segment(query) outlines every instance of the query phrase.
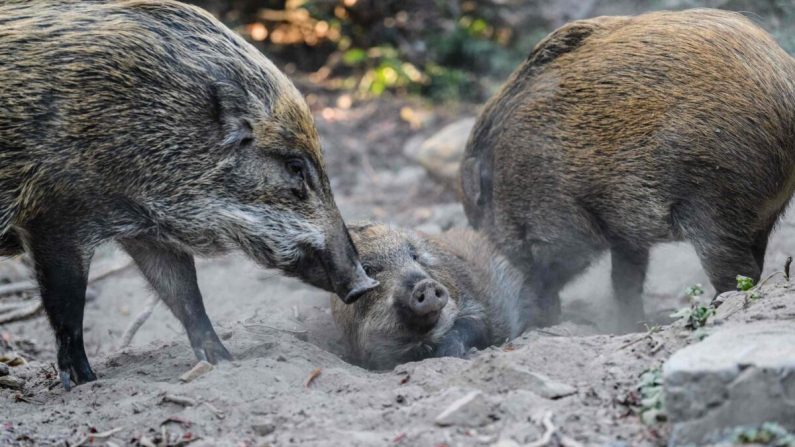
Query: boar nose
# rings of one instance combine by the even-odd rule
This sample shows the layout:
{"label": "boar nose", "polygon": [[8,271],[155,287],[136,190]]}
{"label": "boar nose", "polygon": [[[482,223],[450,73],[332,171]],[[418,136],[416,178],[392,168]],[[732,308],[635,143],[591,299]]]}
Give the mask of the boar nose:
{"label": "boar nose", "polygon": [[417,283],[413,289],[409,304],[410,309],[418,316],[425,316],[441,310],[447,303],[449,298],[449,294],[446,288],[439,283],[431,279],[427,279]]}
{"label": "boar nose", "polygon": [[356,262],[356,266],[354,276],[354,280],[348,293],[344,296],[340,295],[343,299],[343,302],[347,304],[353,303],[365,293],[370,290],[378,286],[379,282],[371,278],[367,275],[359,262]]}

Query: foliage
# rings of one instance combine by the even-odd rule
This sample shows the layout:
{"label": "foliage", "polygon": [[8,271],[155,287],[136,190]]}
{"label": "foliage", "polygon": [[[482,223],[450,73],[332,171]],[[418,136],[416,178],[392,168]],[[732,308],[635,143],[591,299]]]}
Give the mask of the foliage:
{"label": "foliage", "polygon": [[692,298],[700,296],[704,294],[704,290],[702,284],[699,283],[694,285],[690,286],[685,289],[685,294]]}
{"label": "foliage", "polygon": [[737,275],[736,279],[737,283],[737,290],[742,291],[747,291],[754,287],[754,282],[752,278],[745,276],[741,275]]}
{"label": "foliage", "polygon": [[640,410],[639,412],[641,420],[644,424],[652,425],[658,422],[663,422],[668,418],[665,409],[663,389],[662,370],[659,366],[645,371],[640,378],[640,382],[637,387],[640,397]]}
{"label": "foliage", "polygon": [[731,441],[735,444],[751,444],[778,447],[795,447],[795,435],[777,423],[771,422],[764,422],[761,426],[752,428],[742,427],[735,429],[731,436]]}
{"label": "foliage", "polygon": [[710,305],[705,305],[699,302],[698,298],[704,294],[704,290],[702,284],[696,284],[686,288],[685,292],[691,300],[691,306],[680,309],[669,316],[678,320],[679,319],[686,319],[686,327],[692,330],[696,330],[705,326],[709,318],[715,314],[715,309]]}
{"label": "foliage", "polygon": [[335,88],[351,89],[360,97],[378,96],[387,92],[419,94],[434,100],[460,100],[483,101],[491,94],[490,88],[499,84],[526,57],[532,46],[550,30],[540,23],[519,35],[514,30],[516,22],[506,22],[506,17],[513,20],[518,14],[500,0],[467,0],[453,3],[440,1],[408,0],[241,0],[228,3],[228,7],[217,6],[210,0],[191,0],[201,6],[208,7],[223,20],[274,58],[284,60],[288,66],[314,73]]}
{"label": "foliage", "polygon": [[715,314],[715,309],[711,306],[693,302],[690,307],[683,308],[671,315],[672,318],[681,319],[686,319],[686,323],[685,327],[694,330],[701,328],[705,326],[709,318]]}
{"label": "foliage", "polygon": [[[527,1],[518,3],[501,0],[459,0],[454,2],[439,0],[185,0],[207,8],[265,52],[290,74],[295,71],[313,73],[313,81],[325,82],[324,87],[351,90],[359,97],[371,97],[388,93],[419,94],[438,101],[457,100],[484,101],[529,53],[534,44],[555,28],[574,18],[621,13],[631,13],[663,8],[678,9],[706,4],[705,0],[639,3],[626,1],[593,3],[590,7],[567,1],[550,8],[554,2]],[[788,51],[795,51],[795,0],[773,0],[755,1],[731,0],[720,7],[748,12],[773,34]]]}

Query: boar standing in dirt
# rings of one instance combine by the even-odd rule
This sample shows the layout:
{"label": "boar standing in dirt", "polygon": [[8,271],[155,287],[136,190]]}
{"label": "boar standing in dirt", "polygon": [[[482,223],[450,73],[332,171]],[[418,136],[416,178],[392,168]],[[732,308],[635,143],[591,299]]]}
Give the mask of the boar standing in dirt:
{"label": "boar standing in dirt", "polygon": [[703,9],[680,12],[658,12],[632,17],[604,17],[573,22],[558,29],[543,40],[484,109],[471,134],[462,165],[462,186],[466,213],[472,225],[486,232],[498,247],[526,276],[526,286],[539,300],[543,312],[537,324],[553,324],[560,314],[559,289],[590,264],[598,252],[611,250],[612,276],[616,297],[623,308],[625,329],[644,319],[641,295],[651,245],[662,241],[682,240],[691,241],[714,287],[721,293],[734,288],[737,274],[759,279],[769,234],[795,189],[795,61],[766,33],[740,14]]}
{"label": "boar standing in dirt", "polygon": [[400,363],[431,357],[453,356],[462,357],[472,348],[481,349],[516,337],[525,329],[528,315],[532,314],[533,301],[520,299],[522,276],[500,255],[486,238],[471,230],[452,230],[435,237],[408,230],[396,229],[380,224],[351,225],[351,234],[368,274],[379,281],[379,286],[367,292],[354,304],[342,305],[332,296],[332,313],[350,348],[354,362],[372,369],[389,369]]}
{"label": "boar standing in dirt", "polygon": [[8,255],[26,250],[33,258],[45,308],[58,344],[58,366],[65,388],[96,379],[83,347],[82,327],[87,275],[94,247],[104,241],[117,239],[185,328],[197,358],[212,362],[230,358],[207,317],[197,284],[193,257],[238,247],[264,266],[277,268],[335,293],[348,302],[376,284],[364,273],[332,196],[312,118],[299,92],[267,58],[204,11],[172,1],[11,1],[0,4],[0,253]]}

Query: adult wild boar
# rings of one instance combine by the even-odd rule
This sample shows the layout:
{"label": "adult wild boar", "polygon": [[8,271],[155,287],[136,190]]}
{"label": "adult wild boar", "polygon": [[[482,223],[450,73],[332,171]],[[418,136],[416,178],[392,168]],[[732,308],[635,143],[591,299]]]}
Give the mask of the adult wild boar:
{"label": "adult wild boar", "polygon": [[376,284],[363,271],[332,196],[312,116],[297,89],[266,57],[207,13],[197,8],[166,0],[90,1],[10,1],[0,3],[0,254],[14,254],[26,250],[34,260],[43,302],[58,344],[58,366],[65,388],[96,379],[84,352],[82,329],[87,274],[93,249],[102,241],[115,240],[130,254],[153,287],[185,327],[197,358],[213,362],[230,358],[207,317],[196,280],[193,256],[218,253],[237,247],[263,265],[276,268],[337,294],[348,303]]}
{"label": "adult wild boar", "polygon": [[740,14],[707,9],[676,12],[658,12],[632,17],[603,17],[569,23],[543,39],[482,112],[469,139],[461,169],[466,213],[473,226],[482,229],[526,276],[526,287],[537,295],[543,310],[537,323],[556,322],[560,309],[558,293],[562,286],[588,266],[599,251],[610,250],[612,257],[612,281],[628,329],[644,318],[641,295],[651,245],[681,239],[692,243],[716,291],[733,290],[737,274],[759,279],[769,235],[795,188],[795,62],[768,34]]}

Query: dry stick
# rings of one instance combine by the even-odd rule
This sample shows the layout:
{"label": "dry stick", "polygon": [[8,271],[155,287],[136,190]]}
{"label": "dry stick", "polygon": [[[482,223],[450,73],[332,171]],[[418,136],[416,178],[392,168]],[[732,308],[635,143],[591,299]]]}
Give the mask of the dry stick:
{"label": "dry stick", "polygon": [[35,315],[41,310],[43,306],[40,300],[25,308],[23,308],[0,315],[0,324],[4,324],[28,318]]}
{"label": "dry stick", "polygon": [[150,316],[160,300],[158,295],[152,294],[144,309],[130,324],[123,334],[120,349],[129,346],[135,334]]}
{"label": "dry stick", "polygon": [[[38,285],[36,282],[29,280],[25,280],[7,284],[0,285],[0,297],[28,292],[34,292],[38,290]],[[128,262],[119,266],[114,266],[94,275],[89,275],[88,283],[97,281],[110,275],[121,271],[129,267],[134,263]]]}
{"label": "dry stick", "polygon": [[545,431],[541,438],[531,443],[527,444],[527,447],[542,447],[546,446],[550,443],[553,436],[557,429],[552,422],[552,411],[547,411],[544,416],[542,422],[545,428]]}
{"label": "dry stick", "polygon": [[95,433],[87,435],[81,438],[73,444],[75,447],[85,445],[87,442],[94,446],[94,441],[103,440],[109,438],[123,429],[122,427],[119,427],[105,432],[99,433]]}

